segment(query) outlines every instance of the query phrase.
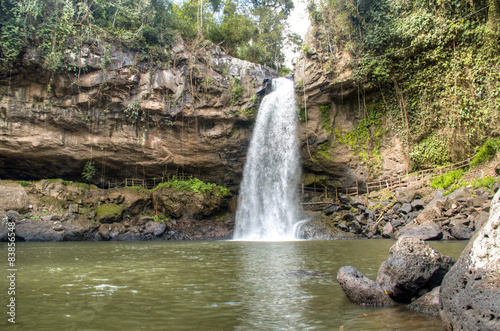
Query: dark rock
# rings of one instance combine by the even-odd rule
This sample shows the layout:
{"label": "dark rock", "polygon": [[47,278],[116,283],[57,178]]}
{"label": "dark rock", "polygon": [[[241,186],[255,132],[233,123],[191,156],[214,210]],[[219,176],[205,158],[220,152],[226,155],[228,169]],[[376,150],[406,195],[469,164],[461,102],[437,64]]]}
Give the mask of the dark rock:
{"label": "dark rock", "polygon": [[20,220],[16,221],[16,229],[15,227],[16,237],[20,238],[25,241],[62,241],[64,235],[62,231],[55,231],[53,228],[55,223],[51,221],[34,220],[24,219]]}
{"label": "dark rock", "polygon": [[418,216],[418,212],[414,211],[410,212],[407,216],[406,214],[406,222],[407,224],[413,221]]}
{"label": "dark rock", "polygon": [[66,221],[62,223],[64,234],[63,240],[68,241],[91,241],[99,239],[98,234],[99,224],[91,222],[92,221],[81,219],[76,219],[74,220]]}
{"label": "dark rock", "polygon": [[478,211],[480,212],[474,213],[470,216],[471,220],[471,223],[473,223],[473,228],[477,230],[481,229],[486,222],[487,222],[489,217],[489,213],[482,211]]}
{"label": "dark rock", "polygon": [[405,236],[413,237],[418,238],[424,240],[438,240],[442,238],[442,231],[440,226],[433,221],[428,221],[422,224],[409,224],[404,227],[400,230],[396,236],[397,238]]}
{"label": "dark rock", "polygon": [[365,276],[355,268],[351,266],[345,266],[340,268],[337,275],[337,280],[350,301],[356,304],[364,306],[394,306],[395,304],[378,284]]}
{"label": "dark rock", "polygon": [[468,245],[453,268],[448,272],[443,281],[440,296],[440,313],[445,330],[478,330],[487,331],[500,330],[500,274],[499,270],[500,260],[500,206],[500,191],[493,198],[492,208],[488,222],[484,226],[474,237]]}
{"label": "dark rock", "polygon": [[414,209],[419,210],[423,208],[424,206],[423,200],[419,199],[416,200],[415,200],[411,203],[411,207]]}
{"label": "dark rock", "polygon": [[408,303],[440,285],[443,278],[447,271],[451,268],[455,261],[452,257],[446,256],[441,254],[423,241],[417,238],[409,237],[401,237],[390,249],[389,257],[384,261],[378,271],[377,282],[395,302]]}
{"label": "dark rock", "polygon": [[397,214],[400,210],[402,205],[400,203],[396,203],[393,207],[392,210],[394,214]]}
{"label": "dark rock", "polygon": [[469,240],[471,237],[471,230],[466,225],[458,223],[455,223],[451,228],[450,232],[453,237],[459,240]]}
{"label": "dark rock", "polygon": [[341,208],[337,205],[332,205],[328,207],[324,210],[325,215],[330,215],[338,211]]}
{"label": "dark rock", "polygon": [[405,223],[404,219],[400,218],[396,218],[398,219],[394,219],[391,221],[391,225],[392,223],[393,228],[397,228],[401,226],[405,225]]}
{"label": "dark rock", "polygon": [[406,307],[409,310],[422,313],[428,314],[434,316],[439,316],[439,300],[440,286],[433,288],[433,290],[427,293],[414,301]]}
{"label": "dark rock", "polygon": [[411,204],[407,203],[404,203],[401,207],[399,211],[405,214],[407,214],[411,212],[412,211],[412,207]]}

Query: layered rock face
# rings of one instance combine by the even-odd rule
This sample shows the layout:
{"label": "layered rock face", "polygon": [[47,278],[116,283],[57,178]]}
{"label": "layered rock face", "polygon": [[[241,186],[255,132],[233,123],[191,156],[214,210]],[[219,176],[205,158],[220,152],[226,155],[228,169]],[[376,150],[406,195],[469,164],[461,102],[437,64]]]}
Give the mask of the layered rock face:
{"label": "layered rock face", "polygon": [[306,180],[320,182],[336,187],[354,187],[358,181],[359,188],[364,189],[364,183],[380,176],[394,176],[407,174],[407,162],[402,141],[396,133],[386,129],[390,126],[386,118],[371,119],[368,109],[374,102],[381,105],[384,101],[374,99],[368,86],[358,86],[355,81],[351,67],[351,57],[348,52],[339,52],[334,55],[337,60],[333,69],[326,64],[332,55],[328,54],[306,53],[295,66],[296,91],[299,107],[301,108],[302,126],[301,140],[302,144],[302,157],[305,169]]}
{"label": "layered rock face", "polygon": [[278,76],[272,69],[230,57],[213,45],[185,46],[180,38],[172,49],[170,63],[153,64],[141,61],[141,52],[117,44],[107,45],[100,43],[82,46],[78,53],[67,54],[67,61],[74,71],[48,75],[41,67],[36,48],[24,53],[23,62],[11,72],[0,74],[0,178],[24,179],[61,178],[80,181],[84,164],[92,159],[97,170],[92,182],[99,184],[131,178],[160,177],[184,173],[227,185],[238,183],[251,133],[251,126],[259,104],[272,78]]}

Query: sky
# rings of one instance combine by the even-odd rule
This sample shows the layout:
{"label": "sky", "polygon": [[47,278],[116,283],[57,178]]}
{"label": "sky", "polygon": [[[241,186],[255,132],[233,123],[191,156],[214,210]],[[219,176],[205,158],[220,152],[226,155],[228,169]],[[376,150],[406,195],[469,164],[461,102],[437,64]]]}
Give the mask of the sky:
{"label": "sky", "polygon": [[[292,32],[298,33],[303,39],[310,25],[310,22],[308,16],[308,12],[306,6],[306,0],[294,0],[294,8],[290,15],[288,19],[290,30]],[[293,52],[290,47],[286,47],[284,51],[286,58],[286,66],[292,70],[292,60],[300,54]]]}

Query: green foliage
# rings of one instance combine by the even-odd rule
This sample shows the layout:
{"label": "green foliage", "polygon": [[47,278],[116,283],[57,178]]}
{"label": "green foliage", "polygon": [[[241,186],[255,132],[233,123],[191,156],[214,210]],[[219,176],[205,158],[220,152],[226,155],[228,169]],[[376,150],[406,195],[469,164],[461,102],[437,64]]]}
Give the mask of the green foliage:
{"label": "green foliage", "polygon": [[238,100],[243,94],[244,88],[240,83],[240,82],[239,78],[235,78],[232,84],[232,86],[230,92],[230,103],[234,105],[235,104],[236,104]]}
{"label": "green foliage", "polygon": [[329,135],[331,135],[333,131],[330,123],[331,119],[329,111],[330,107],[330,105],[320,105],[321,115],[321,120],[323,128],[326,130]]}
{"label": "green foliage", "polygon": [[331,142],[329,141],[326,142],[319,145],[318,146],[317,151],[316,153],[325,158],[329,160],[331,159],[331,158],[328,152],[330,150],[331,146]]}
{"label": "green foliage", "polygon": [[[498,44],[500,25],[498,6],[492,6],[489,0],[418,1],[396,1],[382,0],[370,1],[347,0],[310,3],[308,7],[315,37],[305,48],[317,51],[326,61],[324,68],[339,68],[336,64],[338,51],[348,52],[356,61],[349,62],[355,81],[361,86],[368,86],[381,92],[371,94],[385,103],[385,111],[396,131],[408,144],[407,148],[416,168],[462,159],[473,152],[475,147],[485,141],[498,126],[500,117],[500,48]],[[433,152],[426,152],[421,144],[432,145]],[[432,137],[434,132],[439,132],[439,142]]]}
{"label": "green foliage", "polygon": [[471,162],[471,166],[474,167],[479,165],[493,158],[500,149],[500,139],[489,139],[484,142],[484,143],[475,156],[472,160]]}
{"label": "green foliage", "polygon": [[26,187],[29,186],[30,183],[26,181],[19,181],[19,183],[22,187]]}
{"label": "green foliage", "polygon": [[81,175],[82,175],[82,177],[86,182],[91,180],[94,176],[97,170],[93,162],[92,161],[88,161],[84,166],[84,168]]}
{"label": "green foliage", "polygon": [[428,168],[443,165],[450,161],[450,158],[448,153],[447,142],[444,138],[437,135],[431,135],[418,144],[414,146],[412,151],[410,153],[410,159],[414,162],[415,168]]}
{"label": "green foliage", "polygon": [[160,184],[154,189],[156,190],[160,189],[164,187],[171,188],[180,191],[195,192],[193,193],[202,194],[211,193],[217,196],[225,196],[229,194],[229,190],[227,188],[217,185],[213,183],[206,183],[195,177],[191,177],[187,180],[182,180],[174,178],[166,182]]}
{"label": "green foliage", "polygon": [[487,189],[492,188],[494,184],[499,182],[499,179],[491,176],[486,176],[488,177],[480,178],[476,178],[469,181],[458,182],[458,183],[452,185],[448,190],[444,192],[444,196],[445,195],[449,194],[462,187],[465,187],[472,186],[472,189],[475,189],[483,187]]}
{"label": "green foliage", "polygon": [[431,180],[431,186],[436,189],[446,189],[452,185],[458,182],[464,175],[464,169],[457,169],[444,174]]}
{"label": "green foliage", "polygon": [[137,100],[131,103],[125,108],[124,113],[127,118],[133,122],[131,123],[135,123],[140,119],[141,119],[144,114],[143,110],[140,106],[140,101]]}

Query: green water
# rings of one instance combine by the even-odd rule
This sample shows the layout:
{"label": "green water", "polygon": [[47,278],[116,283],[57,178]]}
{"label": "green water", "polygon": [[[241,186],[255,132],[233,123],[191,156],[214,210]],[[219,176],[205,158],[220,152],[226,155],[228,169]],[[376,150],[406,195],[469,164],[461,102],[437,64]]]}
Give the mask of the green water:
{"label": "green water", "polygon": [[[91,242],[17,243],[16,324],[7,323],[6,307],[1,315],[0,329],[20,330],[310,330],[443,330],[438,319],[406,311],[400,308],[371,308],[359,307],[350,303],[335,280],[339,267],[352,264],[370,278],[375,279],[379,265],[387,256],[392,240],[353,240],[347,241],[245,242],[218,241],[206,242]],[[465,242],[432,243],[440,252],[457,257],[465,246]],[[0,285],[1,306],[5,308],[9,298],[7,277],[3,275]],[[0,246],[0,268],[7,274],[7,245],[3,242]]]}

